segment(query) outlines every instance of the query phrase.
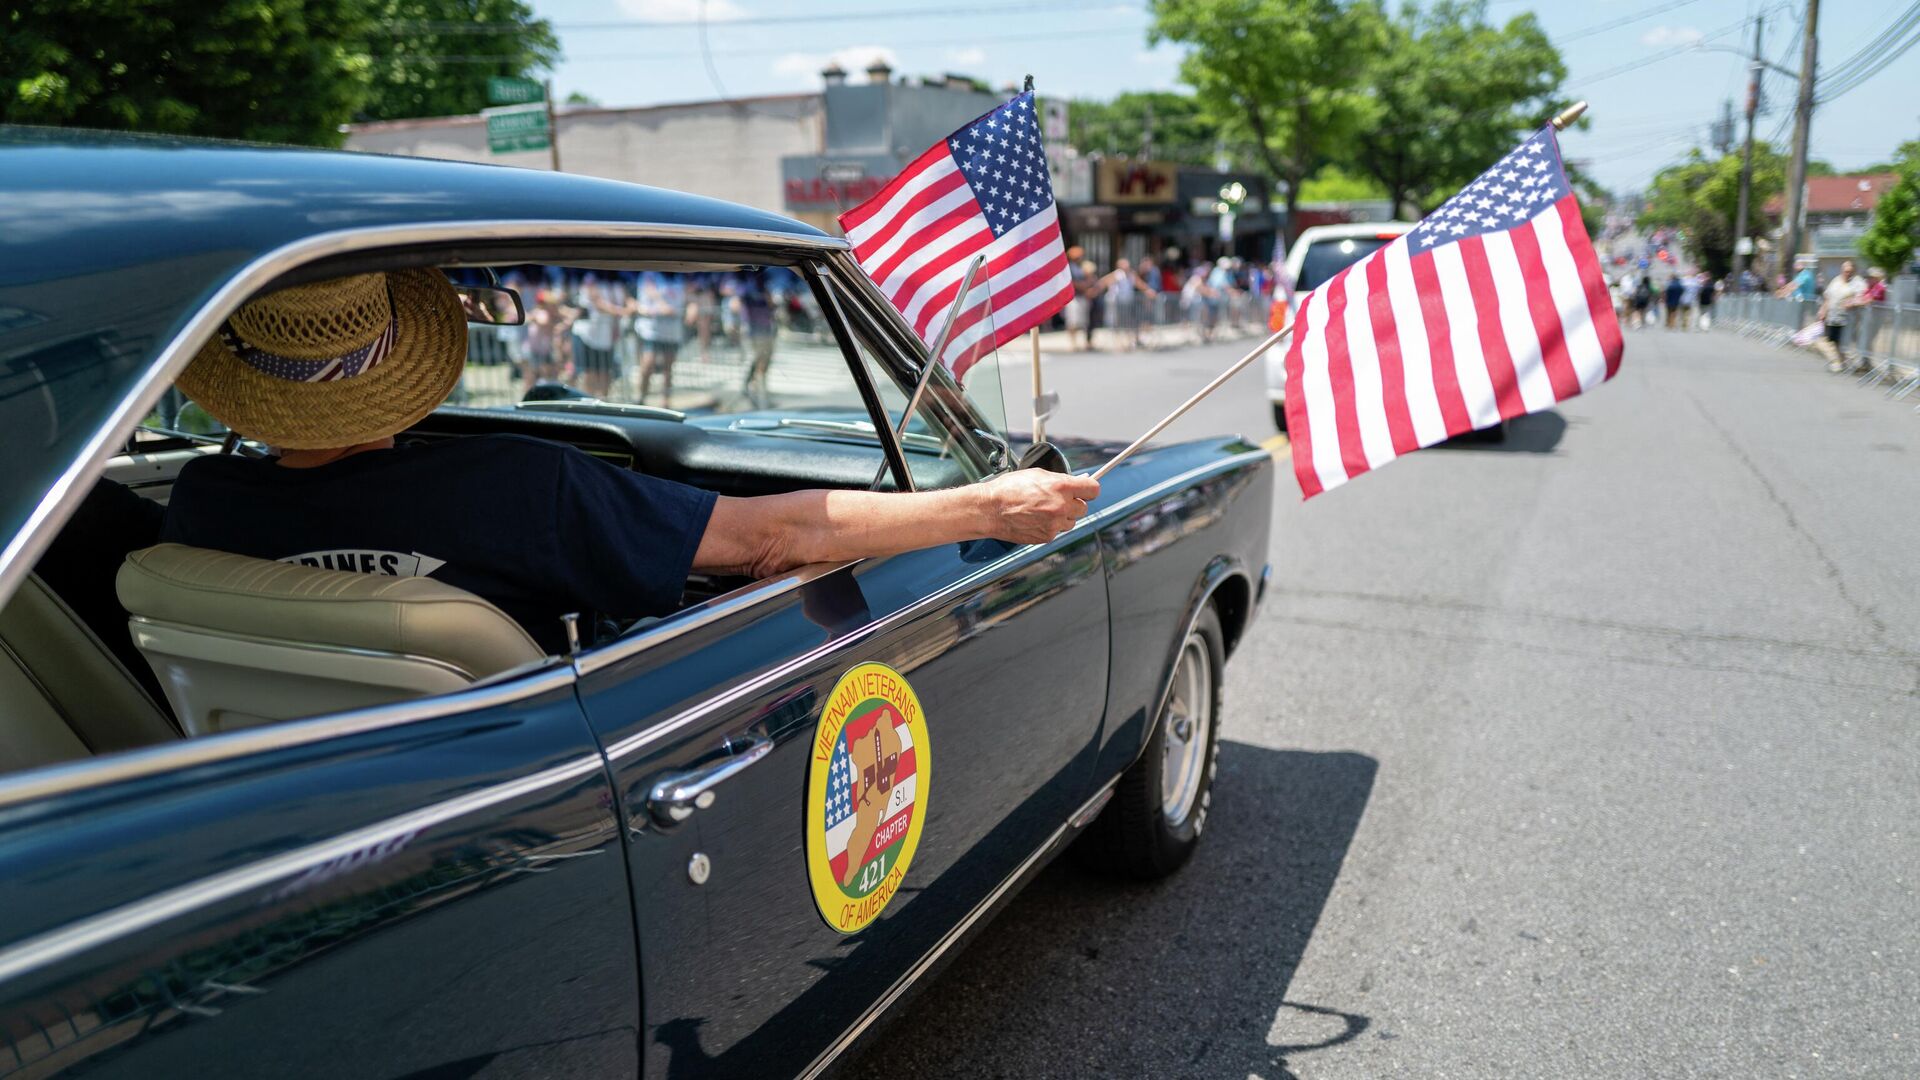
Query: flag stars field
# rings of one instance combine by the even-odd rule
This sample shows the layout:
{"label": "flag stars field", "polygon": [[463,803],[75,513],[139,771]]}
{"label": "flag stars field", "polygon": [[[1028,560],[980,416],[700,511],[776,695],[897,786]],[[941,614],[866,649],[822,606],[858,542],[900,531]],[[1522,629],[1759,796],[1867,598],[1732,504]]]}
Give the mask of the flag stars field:
{"label": "flag stars field", "polygon": [[1072,296],[1072,286],[1030,91],[979,118],[922,153],[876,196],[840,217],[857,260],[922,339],[932,344],[953,304],[968,265],[977,257],[985,258],[985,269],[963,301],[942,361],[960,378],[983,356],[1054,315]]}

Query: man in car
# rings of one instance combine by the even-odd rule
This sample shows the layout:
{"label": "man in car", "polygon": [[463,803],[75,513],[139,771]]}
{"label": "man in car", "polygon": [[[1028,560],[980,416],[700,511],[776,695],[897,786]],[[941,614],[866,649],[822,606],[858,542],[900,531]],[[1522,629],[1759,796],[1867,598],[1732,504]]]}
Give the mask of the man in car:
{"label": "man in car", "polygon": [[689,570],[769,576],[802,564],[874,557],[977,538],[1039,544],[1071,527],[1100,489],[1091,478],[1033,470],[1016,471],[963,487],[919,494],[817,489],[757,497],[728,497],[611,465],[571,446],[515,435],[480,436],[400,449],[393,437],[433,411],[455,387],[465,362],[466,326],[457,295],[440,271],[429,268],[359,275],[289,288],[257,298],[235,313],[182,374],[179,387],[230,429],[275,448],[277,457],[207,456],[187,464],[172,487],[162,540],[267,559],[359,572],[427,576],[476,593],[518,620],[543,647],[559,652],[564,638],[561,614],[586,611],[629,617],[667,614],[678,607]]}

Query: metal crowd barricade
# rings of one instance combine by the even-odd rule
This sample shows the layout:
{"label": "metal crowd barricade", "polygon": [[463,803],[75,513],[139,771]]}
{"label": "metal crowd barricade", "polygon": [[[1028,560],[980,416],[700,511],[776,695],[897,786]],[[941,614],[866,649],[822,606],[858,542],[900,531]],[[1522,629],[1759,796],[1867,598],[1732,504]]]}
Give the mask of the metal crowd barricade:
{"label": "metal crowd barricade", "polygon": [[[1920,391],[1920,305],[1882,303],[1855,309],[1840,343],[1844,351],[1868,366],[1858,381],[1860,385],[1892,384],[1886,393],[1896,401]],[[1818,301],[1801,301],[1754,293],[1723,296],[1716,303],[1716,326],[1771,344],[1784,345],[1802,328],[1816,320],[1819,307]]]}

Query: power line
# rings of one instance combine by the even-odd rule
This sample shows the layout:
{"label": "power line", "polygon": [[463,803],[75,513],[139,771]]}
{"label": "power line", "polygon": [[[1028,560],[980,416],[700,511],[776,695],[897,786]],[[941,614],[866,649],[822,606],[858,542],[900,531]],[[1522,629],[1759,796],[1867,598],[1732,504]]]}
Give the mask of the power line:
{"label": "power line", "polygon": [[1910,6],[1902,13],[1888,20],[1879,33],[1866,41],[1849,56],[1821,74],[1826,78],[1837,79],[1848,77],[1852,70],[1862,66],[1871,59],[1870,54],[1885,47],[1888,42],[1913,23],[1916,16],[1920,16],[1920,2]]}
{"label": "power line", "polygon": [[[941,8],[816,12],[808,14],[767,15],[720,20],[611,20],[550,24],[555,31],[661,30],[670,29],[698,30],[704,22],[718,28],[803,24],[849,21],[872,21],[956,17],[975,18],[1000,14],[1035,13],[1072,14],[1078,9],[1114,7],[1113,0],[1053,0],[1049,2],[1021,0],[1017,2]],[[415,20],[395,20],[382,24],[390,28],[454,35],[479,35],[523,32],[525,25],[517,22],[479,22]]]}
{"label": "power line", "polygon": [[1752,19],[1743,19],[1737,22],[1705,34],[1691,42],[1582,77],[1572,78],[1569,82],[1583,88],[1597,82],[1695,50],[1701,44],[1743,29],[1751,23]]}
{"label": "power line", "polygon": [[[587,54],[568,54],[564,60],[570,62],[679,59],[686,56],[685,50],[663,51],[621,51]],[[1058,40],[1060,34],[1056,31],[982,36],[970,36],[965,40],[970,44],[988,44],[1042,40]],[[742,48],[715,48],[710,51],[713,56],[764,56],[783,55],[796,51],[792,45]],[[438,55],[408,54],[409,58],[445,63],[484,63],[497,61],[500,56],[483,54],[448,54]],[[1142,31],[1134,28],[1087,29],[1076,31],[1076,38],[1137,35]],[[889,48],[952,45],[956,40],[951,35],[937,39],[911,39],[890,42]]]}
{"label": "power line", "polygon": [[1698,2],[1698,0],[1674,0],[1604,22],[1581,28],[1559,37],[1556,42],[1563,43],[1606,31]]}
{"label": "power line", "polygon": [[[1824,104],[1856,88],[1896,60],[1920,40],[1920,1],[1916,3],[1895,20],[1895,24],[1839,66],[1821,81],[1832,78],[1833,82],[1816,100],[1816,104]],[[1904,33],[1905,41],[1898,40]]]}

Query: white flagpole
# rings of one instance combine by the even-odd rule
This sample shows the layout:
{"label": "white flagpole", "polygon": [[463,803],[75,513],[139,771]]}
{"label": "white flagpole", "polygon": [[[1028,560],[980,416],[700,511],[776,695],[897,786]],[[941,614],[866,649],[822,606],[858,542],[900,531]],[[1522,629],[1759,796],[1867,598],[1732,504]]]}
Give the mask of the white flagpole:
{"label": "white flagpole", "polygon": [[1036,326],[1030,329],[1033,409],[1032,430],[1032,441],[1036,444],[1045,441],[1045,415],[1043,411],[1043,399],[1044,395],[1039,336],[1039,328]]}
{"label": "white flagpole", "polygon": [[1194,394],[1167,416],[1126,447],[1116,456],[1092,474],[1093,479],[1098,480],[1157,435],[1200,401],[1212,393],[1268,350],[1291,336],[1295,325],[1291,319],[1286,327],[1272,334],[1242,358]]}

